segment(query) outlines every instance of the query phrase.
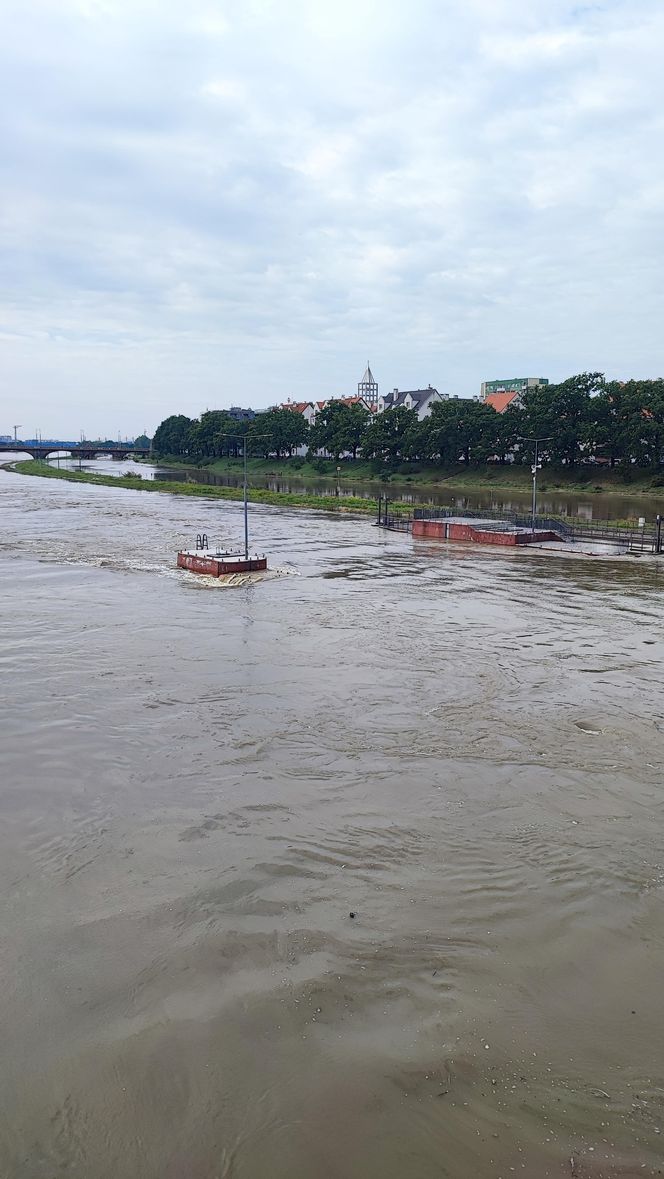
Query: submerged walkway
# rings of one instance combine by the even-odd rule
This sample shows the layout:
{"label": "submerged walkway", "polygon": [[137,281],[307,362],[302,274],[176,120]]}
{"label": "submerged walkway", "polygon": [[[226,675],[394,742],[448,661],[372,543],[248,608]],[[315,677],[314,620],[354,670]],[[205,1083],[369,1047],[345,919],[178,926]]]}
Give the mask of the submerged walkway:
{"label": "submerged walkway", "polygon": [[[416,536],[434,539],[465,540],[488,544],[540,544],[553,545],[557,548],[578,547],[583,541],[584,551],[603,552],[662,553],[658,543],[658,525],[654,522],[644,522],[643,526],[633,525],[622,526],[567,518],[533,516],[501,511],[485,510],[481,511],[438,508],[414,508],[412,515],[389,512],[389,501],[381,498],[378,507],[377,525],[388,529],[409,532]],[[592,549],[587,548],[588,542],[593,542]]]}

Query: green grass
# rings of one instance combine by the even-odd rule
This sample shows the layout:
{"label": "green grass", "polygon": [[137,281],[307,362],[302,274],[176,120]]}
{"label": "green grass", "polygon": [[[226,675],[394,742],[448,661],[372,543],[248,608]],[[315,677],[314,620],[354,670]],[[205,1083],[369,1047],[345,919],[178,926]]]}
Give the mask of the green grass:
{"label": "green grass", "polygon": [[[208,499],[218,499],[230,501],[241,501],[243,497],[243,488],[141,478],[140,473],[117,476],[54,467],[45,462],[37,460],[25,460],[6,465],[6,470],[26,475],[116,488]],[[312,495],[305,491],[288,493],[276,492],[261,488],[249,488],[248,499],[252,503],[291,508],[300,508],[339,513],[350,512],[377,516],[377,499],[348,496],[339,498],[334,495]],[[412,505],[406,502],[390,501],[391,513],[408,514],[412,511]],[[634,519],[617,519],[603,522],[610,526],[634,526]],[[435,505],[420,504],[423,507]]]}
{"label": "green grass", "polygon": [[[144,479],[137,475],[114,476],[67,469],[59,469],[39,460],[26,460],[10,464],[7,469],[25,475],[140,491],[170,494],[201,498],[240,501],[244,498],[242,488],[225,487],[186,482]],[[305,493],[281,493],[258,488],[249,488],[248,498],[251,503],[339,512],[360,512],[366,514],[377,514],[377,500],[348,496],[343,497],[312,495]],[[408,512],[411,508],[406,504],[393,504],[391,510]]]}
{"label": "green grass", "polygon": [[[440,488],[467,490],[501,489],[529,493],[532,486],[530,466],[509,464],[467,468],[462,465],[447,468],[417,463],[379,468],[373,462],[342,460],[338,465],[332,460],[316,460],[314,464],[298,458],[276,460],[272,459],[248,459],[248,470],[251,475],[262,478],[280,477],[304,483],[327,481],[333,484],[346,481],[410,487],[413,491]],[[588,466],[578,468],[573,472],[548,467],[543,470],[540,479],[540,490],[590,494],[635,495],[664,495],[664,477],[651,472],[632,468],[610,470]],[[241,475],[242,459],[221,459],[198,462],[165,457],[157,461],[168,467],[198,468],[221,474]]]}

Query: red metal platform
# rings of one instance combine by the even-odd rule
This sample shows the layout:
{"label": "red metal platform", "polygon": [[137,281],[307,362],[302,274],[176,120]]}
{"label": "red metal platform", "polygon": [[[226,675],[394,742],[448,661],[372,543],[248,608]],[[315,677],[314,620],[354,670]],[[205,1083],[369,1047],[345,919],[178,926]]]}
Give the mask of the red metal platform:
{"label": "red metal platform", "polygon": [[267,570],[267,557],[253,557],[245,558],[239,554],[216,554],[205,552],[194,552],[180,551],[177,556],[177,566],[192,572],[217,577],[238,573]]}

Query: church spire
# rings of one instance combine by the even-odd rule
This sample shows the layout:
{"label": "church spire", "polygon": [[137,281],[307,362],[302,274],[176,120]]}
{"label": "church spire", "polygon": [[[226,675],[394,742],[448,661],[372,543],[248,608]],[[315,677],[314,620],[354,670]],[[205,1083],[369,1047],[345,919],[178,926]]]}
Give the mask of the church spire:
{"label": "church spire", "polygon": [[370,405],[378,405],[378,385],[374,378],[370,368],[369,360],[367,366],[361,381],[358,384],[358,395],[364,399]]}

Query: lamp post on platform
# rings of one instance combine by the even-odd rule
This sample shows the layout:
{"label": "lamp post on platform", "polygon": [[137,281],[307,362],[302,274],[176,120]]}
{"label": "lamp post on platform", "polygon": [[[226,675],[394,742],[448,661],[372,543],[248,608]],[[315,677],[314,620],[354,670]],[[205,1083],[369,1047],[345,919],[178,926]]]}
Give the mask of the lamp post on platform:
{"label": "lamp post on platform", "polygon": [[[248,510],[248,501],[247,497],[248,485],[247,458],[247,434],[241,435],[221,434],[220,437],[228,438],[237,442],[241,442],[243,446],[243,501],[244,523],[244,558],[248,561],[249,551]],[[252,435],[252,441],[269,437],[271,436],[265,433],[260,435]]]}
{"label": "lamp post on platform", "polygon": [[546,437],[532,438],[520,438],[519,441],[534,443],[534,461],[531,466],[532,478],[532,493],[531,516],[531,531],[534,535],[535,527],[535,521],[537,505],[537,473],[541,468],[541,463],[538,461],[539,457],[539,447],[540,443],[551,440],[551,436]]}

